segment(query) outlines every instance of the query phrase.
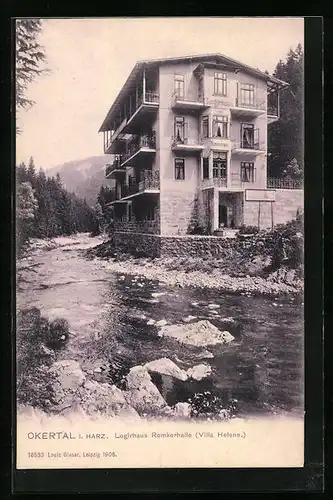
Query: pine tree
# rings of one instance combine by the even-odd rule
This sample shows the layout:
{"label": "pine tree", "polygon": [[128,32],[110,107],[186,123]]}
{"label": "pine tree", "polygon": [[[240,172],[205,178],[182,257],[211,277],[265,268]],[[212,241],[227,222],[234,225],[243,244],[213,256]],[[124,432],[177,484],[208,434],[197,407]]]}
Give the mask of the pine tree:
{"label": "pine tree", "polygon": [[16,85],[16,102],[17,108],[25,108],[33,106],[34,102],[26,97],[26,91],[29,84],[46,70],[40,66],[46,61],[44,48],[38,42],[38,38],[42,28],[42,22],[38,19],[16,19],[16,77],[15,81]]}
{"label": "pine tree", "polygon": [[33,233],[33,224],[38,204],[34,191],[30,182],[25,181],[20,183],[17,191],[16,200],[16,238],[18,251],[19,253],[28,239]]}
{"label": "pine tree", "polygon": [[303,109],[304,105],[303,92],[303,50],[300,43],[295,50],[290,50],[285,61],[280,60],[277,65],[273,75],[278,78],[290,84],[290,87],[282,91],[280,95],[280,119],[268,127],[268,170],[269,176],[278,177],[285,175],[288,170],[288,165],[295,159],[301,171],[303,171]]}

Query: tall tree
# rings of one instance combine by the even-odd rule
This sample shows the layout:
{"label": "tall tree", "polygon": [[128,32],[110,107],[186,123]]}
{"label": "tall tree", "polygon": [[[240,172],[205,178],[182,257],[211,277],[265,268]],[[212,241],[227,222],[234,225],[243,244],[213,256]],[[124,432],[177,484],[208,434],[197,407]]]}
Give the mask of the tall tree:
{"label": "tall tree", "polygon": [[18,252],[20,252],[26,242],[33,232],[33,224],[38,207],[38,203],[34,191],[30,182],[26,181],[20,183],[17,191],[16,200],[16,239]]}
{"label": "tall tree", "polygon": [[282,91],[280,95],[280,119],[276,122],[271,124],[268,129],[268,172],[271,177],[280,177],[287,174],[293,177],[299,177],[303,170],[303,111],[304,105],[303,90],[304,86],[303,67],[304,58],[301,44],[298,44],[295,50],[290,49],[285,61],[280,60],[277,65],[273,75],[278,78],[289,83],[290,87]]}
{"label": "tall tree", "polygon": [[[21,108],[30,108],[34,103],[31,99],[27,98],[26,93],[29,84],[37,77],[46,71],[42,64],[46,62],[46,57],[44,47],[39,44],[38,39],[40,33],[42,29],[42,22],[38,19],[16,19],[16,76],[15,80],[16,88],[16,107],[18,111]],[[17,132],[21,131],[17,128]]]}

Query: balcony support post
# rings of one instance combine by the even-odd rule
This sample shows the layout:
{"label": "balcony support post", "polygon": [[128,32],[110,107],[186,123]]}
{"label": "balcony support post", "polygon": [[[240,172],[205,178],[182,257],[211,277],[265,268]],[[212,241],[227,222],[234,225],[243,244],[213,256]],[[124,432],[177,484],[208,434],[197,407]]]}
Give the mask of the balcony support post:
{"label": "balcony support post", "polygon": [[227,188],[230,188],[231,186],[231,151],[229,151],[227,157],[227,170],[226,175],[227,173],[227,180],[226,178],[227,184],[226,182]]}
{"label": "balcony support post", "polygon": [[145,66],[143,69],[143,102],[145,102],[146,92],[146,77]]}
{"label": "balcony support post", "polygon": [[209,163],[209,179],[213,179],[213,156],[211,151],[209,154],[209,159],[208,157]]}
{"label": "balcony support post", "polygon": [[219,227],[219,191],[214,186],[213,191],[214,192],[213,199],[213,231],[217,230]]}
{"label": "balcony support post", "polygon": [[277,91],[277,115],[279,119],[280,117],[280,93],[281,92]]}

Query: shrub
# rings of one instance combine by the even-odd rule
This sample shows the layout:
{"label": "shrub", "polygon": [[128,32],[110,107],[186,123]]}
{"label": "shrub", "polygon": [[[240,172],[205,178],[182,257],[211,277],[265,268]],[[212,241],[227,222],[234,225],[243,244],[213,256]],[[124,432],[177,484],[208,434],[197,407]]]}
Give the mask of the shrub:
{"label": "shrub", "polygon": [[242,225],[239,230],[238,234],[255,234],[259,232],[259,231],[258,227],[254,226],[250,226]]}
{"label": "shrub", "polygon": [[188,234],[193,235],[203,235],[207,234],[207,232],[204,227],[200,226],[197,222],[190,224],[188,228]]}
{"label": "shrub", "polygon": [[237,411],[236,400],[231,400],[231,402],[227,404],[224,403],[220,396],[212,394],[209,390],[202,393],[195,393],[188,401],[191,406],[191,417],[202,417],[214,419],[227,419],[232,417]]}
{"label": "shrub", "polygon": [[69,335],[68,326],[68,322],[62,318],[58,318],[50,322],[46,318],[42,317],[39,309],[35,308],[23,310],[18,312],[17,319],[16,340],[17,356],[17,398],[18,402],[42,408],[46,410],[50,407],[53,396],[52,387],[53,377],[49,372],[49,367],[55,359],[55,352],[66,344]]}

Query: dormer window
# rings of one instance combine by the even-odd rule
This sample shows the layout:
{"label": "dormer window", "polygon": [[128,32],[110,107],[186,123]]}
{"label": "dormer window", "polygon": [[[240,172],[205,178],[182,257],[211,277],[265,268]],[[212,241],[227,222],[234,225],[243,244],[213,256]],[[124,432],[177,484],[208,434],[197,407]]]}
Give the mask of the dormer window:
{"label": "dormer window", "polygon": [[219,95],[226,96],[227,94],[227,74],[225,73],[219,72],[215,72],[214,75],[214,94]]}

